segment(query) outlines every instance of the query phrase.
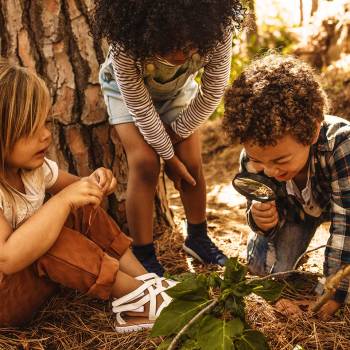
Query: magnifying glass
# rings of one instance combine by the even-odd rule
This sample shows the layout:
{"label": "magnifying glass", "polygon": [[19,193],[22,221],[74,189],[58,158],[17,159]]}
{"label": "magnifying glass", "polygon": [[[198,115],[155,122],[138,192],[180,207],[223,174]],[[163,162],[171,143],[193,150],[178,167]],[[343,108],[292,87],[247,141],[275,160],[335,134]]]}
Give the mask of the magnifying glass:
{"label": "magnifying glass", "polygon": [[[275,182],[270,178],[264,175],[245,172],[243,172],[236,175],[232,181],[232,184],[236,191],[244,196],[248,199],[258,201],[264,203],[264,202],[275,201],[277,210],[280,218],[283,212],[286,219],[295,222],[303,223],[305,219],[305,215],[300,204],[296,201],[292,201],[292,204],[289,203],[288,199],[288,195],[283,187],[279,182]],[[293,206],[293,210],[288,210],[289,204]]]}
{"label": "magnifying glass", "polygon": [[236,190],[238,192],[247,198],[251,200],[255,200],[261,202],[266,202],[276,200],[279,192],[278,186],[270,179],[263,175],[245,172],[236,175],[231,183]]}

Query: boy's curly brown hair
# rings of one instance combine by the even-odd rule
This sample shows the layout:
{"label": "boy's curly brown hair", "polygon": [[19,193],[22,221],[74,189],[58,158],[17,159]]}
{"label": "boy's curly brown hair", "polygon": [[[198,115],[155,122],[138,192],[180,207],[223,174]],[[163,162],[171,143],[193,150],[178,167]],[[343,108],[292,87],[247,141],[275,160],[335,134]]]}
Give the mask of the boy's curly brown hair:
{"label": "boy's curly brown hair", "polygon": [[207,53],[219,42],[223,41],[226,30],[240,27],[245,14],[245,9],[239,0],[95,0],[95,5],[92,15],[92,34],[97,38],[105,37],[109,44],[119,45],[134,59],[143,59],[166,54],[175,50],[182,49],[189,44],[198,49],[201,54]]}
{"label": "boy's curly brown hair", "polygon": [[274,146],[277,140],[288,133],[303,145],[310,145],[317,129],[317,123],[321,122],[328,107],[327,98],[311,67],[306,63],[291,56],[283,56],[276,54],[271,54],[255,61],[242,72],[225,94],[225,109],[223,127],[232,142],[238,142],[243,143],[248,141],[261,147]]}

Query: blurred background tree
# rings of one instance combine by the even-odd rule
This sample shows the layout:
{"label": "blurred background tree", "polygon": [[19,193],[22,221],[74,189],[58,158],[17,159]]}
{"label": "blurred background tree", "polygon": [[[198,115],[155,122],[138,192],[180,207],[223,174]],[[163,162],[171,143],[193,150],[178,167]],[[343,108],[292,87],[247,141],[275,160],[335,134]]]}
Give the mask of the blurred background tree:
{"label": "blurred background tree", "polygon": [[[290,0],[286,1],[276,0],[244,0],[247,10],[245,30],[234,39],[230,81],[234,80],[246,65],[256,58],[270,50],[274,50],[283,54],[293,54],[310,63],[321,76],[321,81],[331,100],[331,113],[350,119],[350,0]],[[222,102],[213,115],[212,119],[223,116],[224,108]]]}

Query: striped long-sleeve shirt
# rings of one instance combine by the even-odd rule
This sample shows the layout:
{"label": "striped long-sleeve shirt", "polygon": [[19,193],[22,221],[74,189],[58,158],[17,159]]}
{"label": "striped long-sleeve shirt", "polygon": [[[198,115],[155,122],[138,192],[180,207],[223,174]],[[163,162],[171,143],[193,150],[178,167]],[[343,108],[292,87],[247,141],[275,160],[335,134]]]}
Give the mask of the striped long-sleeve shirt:
{"label": "striped long-sleeve shirt", "polygon": [[[126,54],[123,50],[119,50],[118,56],[112,56],[112,63],[114,71],[120,90],[130,114],[134,116],[136,124],[147,143],[165,160],[172,158],[174,155],[174,150],[170,139],[165,129],[153,103],[152,98],[145,84],[144,77],[144,68],[141,62],[135,60]],[[229,77],[232,51],[232,34],[231,32],[226,35],[224,42],[218,44],[214,50],[204,58],[204,71],[201,80],[201,84],[197,94],[190,103],[171,124],[171,128],[182,138],[187,138],[214,112],[222,97]]]}

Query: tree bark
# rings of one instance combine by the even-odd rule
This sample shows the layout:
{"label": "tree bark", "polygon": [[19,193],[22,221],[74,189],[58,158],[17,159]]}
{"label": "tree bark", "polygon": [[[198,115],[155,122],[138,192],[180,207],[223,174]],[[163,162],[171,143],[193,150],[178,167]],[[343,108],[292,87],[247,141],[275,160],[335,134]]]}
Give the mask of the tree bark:
{"label": "tree bark", "polygon": [[[0,0],[0,53],[11,61],[30,68],[39,74],[45,81],[52,97],[51,124],[53,143],[48,156],[59,163],[60,168],[82,176],[89,174],[93,169],[102,166],[112,169],[118,181],[116,192],[105,201],[104,206],[123,228],[127,230],[125,202],[128,173],[126,158],[120,142],[114,130],[108,126],[106,110],[98,81],[99,66],[103,61],[107,46],[105,42],[98,42],[89,35],[90,29],[89,14],[93,5],[93,0]],[[172,214],[167,201],[163,172],[160,179],[155,202],[155,220],[159,225],[173,226]]]}

